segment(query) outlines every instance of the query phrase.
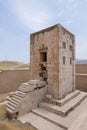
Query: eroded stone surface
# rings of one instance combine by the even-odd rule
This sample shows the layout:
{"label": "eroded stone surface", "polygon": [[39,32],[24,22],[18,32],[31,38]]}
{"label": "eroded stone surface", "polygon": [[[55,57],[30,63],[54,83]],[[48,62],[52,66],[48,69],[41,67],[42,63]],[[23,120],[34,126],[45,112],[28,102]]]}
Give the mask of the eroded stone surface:
{"label": "eroded stone surface", "polygon": [[27,83],[23,83],[22,86],[21,84],[17,91],[12,95],[14,96],[8,97],[8,101],[6,103],[7,111],[9,116],[10,115],[11,117],[11,114],[14,118],[13,114],[14,116],[16,112],[18,115],[22,115],[27,113],[31,111],[33,108],[37,107],[39,102],[41,102],[47,93],[47,87],[44,81],[36,80],[32,80]]}
{"label": "eroded stone surface", "polygon": [[30,57],[31,75],[31,79],[38,79],[42,77],[44,81],[45,80],[46,80],[48,84],[48,94],[54,95],[53,96],[54,98],[59,99],[63,98],[64,97],[70,92],[74,91],[75,87],[75,82],[74,77],[75,79],[74,72],[74,68],[75,58],[74,53],[75,47],[74,35],[67,30],[62,26],[59,24],[48,28],[35,33],[31,34],[30,39]]}

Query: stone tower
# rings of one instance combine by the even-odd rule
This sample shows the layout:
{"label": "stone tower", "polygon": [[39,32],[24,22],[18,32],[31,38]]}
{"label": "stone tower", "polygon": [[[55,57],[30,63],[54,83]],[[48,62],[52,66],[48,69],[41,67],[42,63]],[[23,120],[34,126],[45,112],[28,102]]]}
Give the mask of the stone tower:
{"label": "stone tower", "polygon": [[47,93],[52,95],[55,99],[60,99],[64,97],[69,93],[75,90],[75,67],[74,69],[75,65],[75,40],[74,35],[62,26],[59,24],[53,26],[31,34],[30,37],[30,57],[31,75],[31,79],[41,79],[47,82],[48,86]]}

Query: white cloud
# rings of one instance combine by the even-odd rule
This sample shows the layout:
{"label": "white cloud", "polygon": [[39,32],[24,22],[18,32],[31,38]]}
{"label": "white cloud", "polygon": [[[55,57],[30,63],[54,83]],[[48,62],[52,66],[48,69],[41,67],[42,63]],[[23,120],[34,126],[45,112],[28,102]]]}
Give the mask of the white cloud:
{"label": "white cloud", "polygon": [[[33,1],[35,0],[30,1],[32,0],[29,1],[29,0],[22,1],[24,0],[8,0],[9,6],[10,11],[13,12],[13,13],[19,21],[21,23],[27,28],[32,30],[35,31],[39,30],[40,29],[44,28],[52,23],[51,21],[53,21],[55,19],[60,18],[57,20],[62,21],[61,16],[65,16],[63,17],[67,16],[67,9],[69,13],[69,10],[67,6],[66,10],[63,10],[63,9],[59,7],[59,5],[57,5],[58,3],[65,2],[64,0],[55,0],[53,1],[54,5],[50,7],[48,5],[46,9],[45,5],[46,7],[46,3],[42,2],[44,3],[40,3],[43,1],[37,0],[37,2]],[[68,5],[70,4],[68,3],[67,2],[73,2],[73,7],[76,7],[77,6],[77,2],[76,4],[75,0],[66,0],[66,4],[65,5],[65,6]],[[72,20],[68,20],[68,21],[63,22],[68,25],[72,23]],[[60,8],[56,8],[56,14],[55,11],[55,7],[58,7]],[[52,8],[53,10],[50,9]],[[66,20],[65,18],[64,20]]]}
{"label": "white cloud", "polygon": [[42,10],[40,6],[42,6],[39,2],[39,5],[36,5],[39,7],[35,7],[35,4],[34,6],[32,2],[30,6],[29,4],[29,8],[27,5],[27,1],[26,0],[24,4],[23,1],[19,0],[12,0],[14,1],[9,0],[10,7],[13,12],[22,23],[23,24],[30,29],[31,28],[32,30],[36,30],[41,28],[45,26],[48,22],[51,18],[52,20],[52,15],[50,14],[52,14],[49,10],[45,10],[45,8],[43,4]]}

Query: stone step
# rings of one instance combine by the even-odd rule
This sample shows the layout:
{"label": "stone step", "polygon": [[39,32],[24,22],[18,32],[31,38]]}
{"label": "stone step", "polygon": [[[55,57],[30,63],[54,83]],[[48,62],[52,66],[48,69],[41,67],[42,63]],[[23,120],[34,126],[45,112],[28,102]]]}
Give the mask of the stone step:
{"label": "stone step", "polygon": [[53,98],[52,103],[58,105],[59,106],[63,106],[64,105],[72,99],[76,97],[76,95],[77,97],[79,93],[80,95],[80,90],[75,90],[75,91],[70,93],[64,98],[60,100],[56,100],[54,99]]}
{"label": "stone step", "polygon": [[45,110],[41,108],[36,108],[32,110],[32,114],[33,113],[51,122],[54,124],[55,124],[65,130],[69,129],[68,128],[68,125],[66,124],[64,119],[62,118],[65,118],[58,115],[48,111],[49,110]]}
{"label": "stone step", "polygon": [[33,88],[21,88],[17,90],[27,93],[25,92],[29,92],[33,91]]}
{"label": "stone step", "polygon": [[14,103],[16,106],[19,102],[16,101],[10,98],[8,98],[8,102]]}
{"label": "stone step", "polygon": [[18,90],[17,93],[23,94],[27,94],[23,92]]}
{"label": "stone step", "polygon": [[47,129],[52,130],[64,130],[64,129],[56,125],[45,119],[41,117],[36,115],[37,114],[32,113],[28,113],[30,114],[27,114],[23,116],[18,118],[18,120],[22,122],[23,123],[29,122],[27,123],[29,123],[37,129],[40,130],[49,130]]}
{"label": "stone step", "polygon": [[14,107],[18,106],[17,105],[9,101],[8,104]]}
{"label": "stone step", "polygon": [[24,88],[20,88],[17,90],[23,91],[21,92],[25,92],[25,91],[30,89],[26,87]]}
{"label": "stone step", "polygon": [[39,107],[54,113],[62,116],[65,116],[65,114],[61,108],[56,105],[49,103],[45,102],[41,102],[39,105]]}
{"label": "stone step", "polygon": [[80,94],[68,102],[63,106],[61,106],[61,107],[50,103],[44,102],[42,102],[38,105],[42,108],[48,110],[54,113],[58,114],[62,116],[66,116],[77,106],[82,102],[82,100],[86,98],[87,97],[87,93],[83,92],[80,93]]}
{"label": "stone step", "polygon": [[23,86],[18,88],[18,91],[26,89],[29,89],[30,91],[34,89],[35,86],[31,85],[27,85],[29,86]]}
{"label": "stone step", "polygon": [[12,97],[12,101],[13,100],[19,103],[20,101],[21,100],[14,97]]}
{"label": "stone step", "polygon": [[23,98],[18,96],[16,96],[18,95],[13,95],[14,98],[21,100]]}
{"label": "stone step", "polygon": [[7,100],[11,100],[11,97],[7,96],[6,98]]}
{"label": "stone step", "polygon": [[18,90],[25,89],[26,88],[30,88],[26,86],[22,86],[24,87],[19,87]]}
{"label": "stone step", "polygon": [[8,112],[13,113],[13,110],[9,109],[11,108],[6,108]]}
{"label": "stone step", "polygon": [[23,98],[25,95],[24,94],[16,93],[15,94],[15,95],[21,98]]}
{"label": "stone step", "polygon": [[19,88],[17,89],[19,90],[26,89],[28,87],[21,87]]}
{"label": "stone step", "polygon": [[7,103],[6,104],[5,103],[6,107],[13,111],[15,110],[15,107],[12,106]]}
{"label": "stone step", "polygon": [[18,88],[27,88],[25,87],[29,88],[29,85],[22,85]]}
{"label": "stone step", "polygon": [[26,83],[23,83],[19,86],[28,86],[30,84]]}
{"label": "stone step", "polygon": [[29,85],[22,84],[18,87],[20,88],[25,86],[25,87]]}

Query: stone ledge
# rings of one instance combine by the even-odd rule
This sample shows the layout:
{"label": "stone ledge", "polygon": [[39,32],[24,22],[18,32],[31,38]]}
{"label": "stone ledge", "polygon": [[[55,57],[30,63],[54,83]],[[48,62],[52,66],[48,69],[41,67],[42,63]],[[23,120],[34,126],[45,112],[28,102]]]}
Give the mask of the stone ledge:
{"label": "stone ledge", "polygon": [[61,117],[53,113],[48,111],[41,108],[35,108],[37,109],[33,109],[32,112],[37,115],[53,123],[54,124],[55,124],[65,130],[69,129],[68,128],[68,125],[63,124],[63,117]]}
{"label": "stone ledge", "polygon": [[60,105],[58,106],[63,106],[65,104],[69,101],[79,95],[77,94],[80,94],[80,90],[75,90],[75,91],[70,93],[64,98],[60,100],[56,100],[54,99],[52,100],[53,104]]}
{"label": "stone ledge", "polygon": [[80,93],[80,94],[71,100],[63,106],[58,106],[50,103],[42,102],[39,104],[40,107],[44,109],[48,110],[52,112],[62,116],[67,116],[74,108],[75,110],[75,106],[76,108],[82,101],[83,100],[87,97],[87,93],[83,92]]}
{"label": "stone ledge", "polygon": [[46,129],[53,130],[63,130],[65,129],[61,128],[60,127],[45,119],[33,113],[28,113],[30,114],[27,114],[23,116],[18,118],[18,120],[22,122],[22,123],[26,123],[26,122],[30,124],[36,128],[38,130],[48,130]]}

